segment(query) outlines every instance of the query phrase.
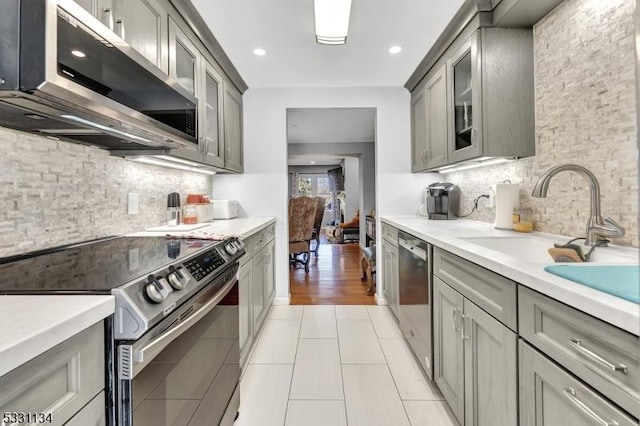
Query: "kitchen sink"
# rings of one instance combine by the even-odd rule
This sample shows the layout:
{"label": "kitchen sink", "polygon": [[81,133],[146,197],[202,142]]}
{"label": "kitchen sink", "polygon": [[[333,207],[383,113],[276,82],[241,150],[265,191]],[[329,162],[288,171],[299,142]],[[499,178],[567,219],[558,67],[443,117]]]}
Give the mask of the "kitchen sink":
{"label": "kitchen sink", "polygon": [[[533,263],[548,264],[554,263],[552,257],[548,254],[547,250],[556,244],[563,244],[569,241],[569,238],[555,238],[551,236],[525,235],[521,236],[479,237],[460,237],[459,239],[506,255]],[[611,247],[597,247],[591,255],[590,263],[623,264],[639,264],[638,251],[623,247],[609,246]],[[589,251],[590,247],[581,245],[583,255]]]}

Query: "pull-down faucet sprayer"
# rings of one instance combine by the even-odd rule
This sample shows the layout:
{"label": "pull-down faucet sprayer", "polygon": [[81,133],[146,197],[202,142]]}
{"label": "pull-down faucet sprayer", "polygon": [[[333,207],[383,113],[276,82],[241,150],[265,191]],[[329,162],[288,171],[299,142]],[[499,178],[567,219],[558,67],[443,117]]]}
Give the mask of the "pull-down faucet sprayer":
{"label": "pull-down faucet sprayer", "polygon": [[[546,171],[535,185],[532,196],[539,198],[545,198],[547,195],[549,183],[552,177],[563,171],[571,171],[579,173],[588,182],[590,190],[590,208],[591,206],[590,218],[586,226],[585,245],[591,245],[598,241],[608,238],[618,238],[624,236],[625,230],[610,217],[602,218],[601,214],[600,195],[600,188],[597,180],[594,174],[587,169],[579,165],[573,164],[562,164],[553,167]],[[604,242],[601,246],[606,245]]]}

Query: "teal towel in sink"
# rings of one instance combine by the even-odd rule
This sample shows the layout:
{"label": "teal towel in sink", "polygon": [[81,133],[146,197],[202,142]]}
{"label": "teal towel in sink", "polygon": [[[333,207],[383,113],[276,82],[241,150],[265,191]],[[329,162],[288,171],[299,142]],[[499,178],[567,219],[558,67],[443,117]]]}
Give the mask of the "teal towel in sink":
{"label": "teal towel in sink", "polygon": [[555,265],[545,267],[545,270],[550,273],[573,281],[615,296],[640,304],[640,266],[636,265]]}

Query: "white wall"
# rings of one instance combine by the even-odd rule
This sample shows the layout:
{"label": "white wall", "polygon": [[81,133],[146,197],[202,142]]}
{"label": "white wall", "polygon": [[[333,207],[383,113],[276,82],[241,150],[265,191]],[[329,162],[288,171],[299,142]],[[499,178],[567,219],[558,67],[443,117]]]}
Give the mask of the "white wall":
{"label": "white wall", "polygon": [[[346,157],[344,160],[344,172],[346,201],[345,206],[345,216],[344,221],[347,222],[351,220],[355,215],[356,210],[362,208],[361,202],[362,200],[361,193],[361,187],[362,183],[359,172],[360,166],[360,158]],[[361,215],[363,218],[366,212]]]}
{"label": "white wall", "polygon": [[276,298],[289,300],[288,269],[287,200],[287,157],[286,108],[323,107],[376,107],[376,159],[375,174],[377,215],[402,214],[415,214],[421,202],[422,189],[428,184],[439,180],[440,174],[411,174],[410,169],[410,130],[409,93],[403,87],[382,87],[378,88],[264,88],[249,89],[244,96],[244,175],[214,175],[213,190],[214,198],[234,198],[240,201],[243,216],[273,216],[277,217],[276,234]]}

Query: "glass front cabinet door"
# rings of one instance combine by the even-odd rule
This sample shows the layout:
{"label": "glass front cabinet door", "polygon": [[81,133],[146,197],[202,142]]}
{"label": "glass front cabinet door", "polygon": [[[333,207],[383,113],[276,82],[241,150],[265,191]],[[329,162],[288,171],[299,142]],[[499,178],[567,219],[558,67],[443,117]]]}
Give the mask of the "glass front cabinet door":
{"label": "glass front cabinet door", "polygon": [[204,80],[202,86],[204,92],[201,96],[200,101],[201,118],[200,119],[200,136],[206,163],[220,167],[224,167],[224,142],[222,121],[223,101],[222,77],[210,63],[205,60],[204,62],[203,76]]}
{"label": "glass front cabinet door", "polygon": [[169,22],[169,75],[177,80],[177,82],[193,95],[197,96],[198,87],[197,86],[198,81],[196,77],[200,59],[200,54],[197,48],[180,27],[170,17]]}
{"label": "glass front cabinet door", "polygon": [[448,158],[450,163],[461,161],[480,156],[482,155],[482,146],[481,83],[480,46],[477,31],[452,56],[448,61],[449,81],[449,97],[452,110],[450,116],[450,136],[448,146]]}

